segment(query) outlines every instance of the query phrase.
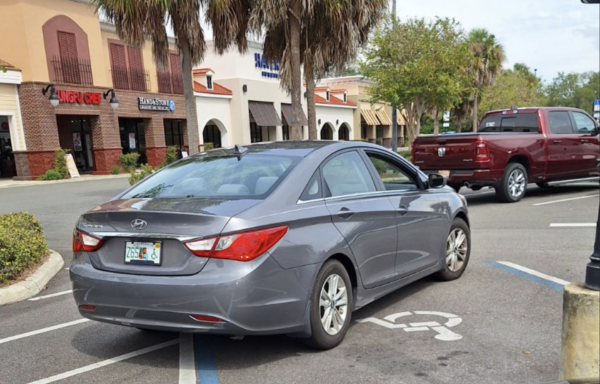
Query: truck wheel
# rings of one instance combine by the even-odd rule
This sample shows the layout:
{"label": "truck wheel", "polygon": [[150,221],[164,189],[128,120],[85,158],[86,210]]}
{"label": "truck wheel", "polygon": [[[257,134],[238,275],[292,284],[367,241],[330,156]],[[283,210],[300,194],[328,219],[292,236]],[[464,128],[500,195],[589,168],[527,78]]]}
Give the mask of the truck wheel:
{"label": "truck wheel", "polygon": [[512,203],[520,201],[524,197],[527,188],[528,180],[527,172],[524,166],[518,163],[510,163],[505,169],[503,176],[499,184],[495,187],[496,191],[496,195],[499,201],[504,202]]}
{"label": "truck wheel", "polygon": [[461,185],[455,184],[450,184],[452,185],[448,185],[452,188],[453,188],[458,194],[461,188]]}

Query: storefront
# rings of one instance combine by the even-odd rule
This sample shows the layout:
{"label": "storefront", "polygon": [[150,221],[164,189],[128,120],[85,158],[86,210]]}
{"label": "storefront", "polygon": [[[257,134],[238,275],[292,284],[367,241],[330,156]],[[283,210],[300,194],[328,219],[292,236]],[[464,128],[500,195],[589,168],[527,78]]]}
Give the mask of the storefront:
{"label": "storefront", "polygon": [[[183,149],[187,144],[184,99],[182,95],[163,94],[118,90],[114,90],[116,102],[111,106],[112,93],[105,88],[28,82],[21,85],[19,92],[20,97],[26,146],[26,150],[14,151],[18,179],[32,179],[40,176],[53,167],[55,148],[62,148],[70,151],[80,172],[95,174],[109,174],[114,166],[118,164],[120,154],[136,152],[140,154],[139,164],[147,163],[153,166],[158,166],[164,161],[167,145],[175,145]],[[53,89],[58,102],[55,107],[49,100]]]}
{"label": "storefront", "polygon": [[7,178],[16,176],[17,172],[15,157],[15,151],[24,150],[24,139],[20,108],[18,90],[17,86],[20,84],[22,79],[20,70],[6,62],[0,60],[0,66],[5,70],[0,70],[0,178]]}

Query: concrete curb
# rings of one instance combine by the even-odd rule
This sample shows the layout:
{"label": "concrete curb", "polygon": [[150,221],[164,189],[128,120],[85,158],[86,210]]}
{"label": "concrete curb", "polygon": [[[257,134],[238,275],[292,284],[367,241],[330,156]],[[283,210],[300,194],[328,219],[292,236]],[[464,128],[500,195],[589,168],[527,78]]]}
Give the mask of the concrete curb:
{"label": "concrete curb", "polygon": [[27,181],[0,181],[0,189],[8,188],[21,187],[41,186],[45,185],[67,183],[71,183],[91,181],[117,179],[122,179],[127,178],[131,175],[127,174],[121,174],[117,175],[95,176],[83,176],[78,178],[66,179],[62,180],[40,181],[35,180]]}
{"label": "concrete curb", "polygon": [[38,268],[33,274],[24,280],[15,284],[0,289],[0,306],[24,300],[32,297],[38,294],[55,275],[61,270],[64,265],[64,261],[61,255],[54,251],[50,250],[50,255],[47,261]]}

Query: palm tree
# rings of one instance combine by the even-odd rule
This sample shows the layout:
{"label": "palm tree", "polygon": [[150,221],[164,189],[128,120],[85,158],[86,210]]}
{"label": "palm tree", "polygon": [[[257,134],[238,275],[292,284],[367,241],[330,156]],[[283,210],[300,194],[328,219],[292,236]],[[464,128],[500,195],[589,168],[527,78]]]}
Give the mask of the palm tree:
{"label": "palm tree", "polygon": [[167,20],[171,23],[181,57],[184,93],[186,104],[187,129],[190,154],[198,153],[199,141],[199,132],[197,118],[196,103],[193,91],[192,67],[201,62],[205,49],[204,33],[200,21],[201,6],[205,8],[205,18],[212,25],[216,51],[223,53],[231,44],[236,44],[241,53],[247,49],[246,33],[248,29],[250,0],[146,0],[142,1],[130,0],[92,0],[98,11],[102,11],[115,26],[118,36],[126,42],[134,46],[143,46],[148,36],[152,42],[153,57],[159,68],[167,68],[169,47],[166,25]]}
{"label": "palm tree", "polygon": [[495,36],[484,29],[473,29],[469,35],[469,41],[475,57],[475,92],[473,98],[473,131],[476,132],[478,127],[478,101],[483,88],[494,84],[497,77],[502,71],[502,65],[506,59],[504,48],[497,40]]}
{"label": "palm tree", "polygon": [[[292,104],[294,104],[294,92],[296,85],[300,85],[300,79],[293,79],[297,74],[294,70],[295,65],[304,64],[304,78],[307,89],[309,139],[317,139],[316,114],[314,96],[315,83],[328,73],[345,70],[346,64],[355,58],[359,48],[366,44],[370,32],[383,16],[388,0],[320,0],[318,1],[306,2],[301,14],[300,44],[298,62],[294,63],[294,55],[290,54],[287,35],[288,28],[286,20],[268,15],[260,4],[255,7],[261,17],[255,17],[254,21],[260,21],[256,27],[262,22],[266,28],[264,53],[267,60],[272,61],[277,60],[281,62],[281,75],[282,85],[292,93]],[[269,23],[268,18],[279,21],[276,23]],[[300,99],[297,105],[301,112]],[[268,2],[273,0],[261,0]]]}

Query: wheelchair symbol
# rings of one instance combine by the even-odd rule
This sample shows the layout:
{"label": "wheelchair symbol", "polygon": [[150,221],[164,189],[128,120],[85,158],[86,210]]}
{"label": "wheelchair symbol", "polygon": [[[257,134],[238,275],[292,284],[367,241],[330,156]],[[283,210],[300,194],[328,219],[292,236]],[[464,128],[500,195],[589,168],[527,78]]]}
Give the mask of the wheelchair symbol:
{"label": "wheelchair symbol", "polygon": [[405,312],[389,315],[383,318],[385,321],[373,317],[357,320],[358,323],[373,323],[389,329],[402,329],[406,332],[415,332],[432,330],[436,332],[435,339],[443,341],[454,341],[462,339],[462,336],[448,329],[459,325],[462,321],[462,319],[456,315],[447,313],[432,311],[415,311],[414,315],[427,315],[440,316],[446,318],[447,320],[443,325],[435,321],[423,322],[417,322],[406,324],[396,324],[396,320],[402,317],[413,315],[411,312]]}

